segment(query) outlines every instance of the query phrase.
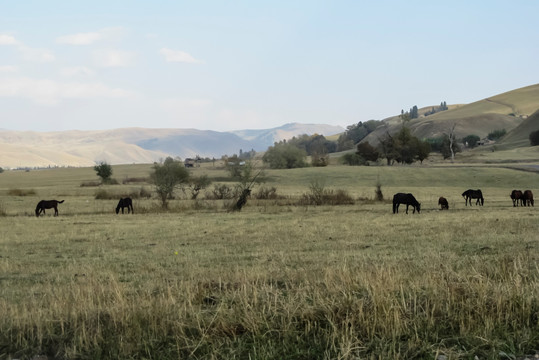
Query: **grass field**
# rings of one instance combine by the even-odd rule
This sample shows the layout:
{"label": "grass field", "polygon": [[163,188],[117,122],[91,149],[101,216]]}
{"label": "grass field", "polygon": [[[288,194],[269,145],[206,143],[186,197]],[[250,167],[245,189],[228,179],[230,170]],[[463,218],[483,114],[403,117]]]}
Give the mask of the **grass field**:
{"label": "grass field", "polygon": [[[221,201],[172,199],[168,213],[160,210],[156,198],[134,200],[135,215],[114,215],[115,200],[95,200],[96,187],[80,187],[82,182],[96,180],[93,169],[62,169],[0,173],[0,261],[0,358],[23,359],[42,353],[53,359],[143,358],[152,359],[435,359],[444,354],[446,359],[485,359],[522,358],[539,350],[539,211],[533,207],[513,208],[509,195],[512,189],[531,189],[538,195],[539,174],[492,166],[333,167],[266,171],[266,186],[274,186],[283,198],[275,200],[250,200],[242,212],[227,212]],[[304,206],[297,201],[315,179],[332,189],[344,189],[357,201],[352,206]],[[390,200],[394,192],[412,192],[422,204],[421,214],[392,214]],[[48,214],[37,219],[33,212],[38,199],[64,199],[58,218]],[[148,176],[151,165],[113,166],[115,179]],[[465,207],[460,193],[469,188],[482,188],[485,198],[485,207]],[[119,195],[151,184],[131,184],[100,187]],[[226,179],[225,171],[207,166],[193,170],[214,179]],[[438,211],[437,198],[443,195],[450,201],[450,211]],[[376,182],[380,182],[386,201],[373,201]]]}

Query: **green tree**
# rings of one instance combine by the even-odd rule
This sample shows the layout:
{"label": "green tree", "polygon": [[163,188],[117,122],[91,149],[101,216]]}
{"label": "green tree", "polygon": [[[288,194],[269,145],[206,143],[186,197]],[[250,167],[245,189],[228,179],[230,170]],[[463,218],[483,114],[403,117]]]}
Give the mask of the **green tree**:
{"label": "green tree", "polygon": [[420,161],[421,165],[424,160],[428,158],[431,151],[431,146],[429,142],[425,140],[421,141],[419,139],[415,138],[416,145],[417,149],[416,159]]}
{"label": "green tree", "polygon": [[111,182],[111,178],[113,171],[111,165],[110,165],[105,162],[100,162],[99,164],[94,166],[94,169],[99,177],[102,179],[102,183],[106,184]]}
{"label": "green tree", "polygon": [[505,129],[501,129],[499,130],[495,130],[491,132],[487,135],[487,138],[491,140],[498,140],[506,134],[506,130]]}
{"label": "green tree", "polygon": [[357,145],[357,150],[356,154],[362,158],[366,161],[377,161],[380,156],[379,152],[377,151],[375,147],[371,146],[367,140],[366,142],[362,142]]}
{"label": "green tree", "polygon": [[475,148],[480,140],[480,137],[476,135],[471,134],[463,138],[462,141],[465,144],[469,147],[471,148]]}
{"label": "green tree", "polygon": [[168,200],[173,198],[173,194],[176,188],[189,182],[189,173],[181,162],[177,161],[170,157],[167,157],[163,163],[155,163],[153,167],[153,171],[150,175],[150,177],[153,182],[164,209],[168,208]]}
{"label": "green tree", "polygon": [[274,144],[274,146],[270,146],[262,158],[263,162],[268,164],[273,169],[287,169],[304,167],[308,165],[305,160],[307,155],[305,150],[298,148],[294,145],[283,142]]}

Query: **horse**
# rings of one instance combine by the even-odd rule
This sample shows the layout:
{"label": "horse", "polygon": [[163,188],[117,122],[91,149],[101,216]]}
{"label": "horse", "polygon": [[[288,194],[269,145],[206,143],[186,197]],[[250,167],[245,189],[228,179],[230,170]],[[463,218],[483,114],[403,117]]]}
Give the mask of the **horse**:
{"label": "horse", "polygon": [[406,214],[408,214],[408,208],[410,205],[414,208],[413,213],[415,213],[416,209],[419,215],[420,211],[420,204],[411,193],[398,193],[394,195],[393,200],[393,214],[398,213],[398,208],[400,204],[406,204]]}
{"label": "horse", "polygon": [[124,214],[124,209],[126,206],[128,210],[128,214],[131,213],[135,214],[134,213],[132,202],[132,199],[128,197],[126,198],[121,198],[119,201],[115,211],[116,211],[116,214],[118,214],[121,207],[122,214]]}
{"label": "horse", "polygon": [[438,202],[439,203],[437,204],[441,206],[441,210],[448,210],[449,208],[448,202],[446,198],[442,197],[440,197]]}
{"label": "horse", "polygon": [[58,204],[60,204],[64,202],[64,200],[60,201],[56,200],[42,200],[38,202],[38,203],[35,210],[36,217],[39,217],[41,213],[45,214],[45,209],[49,209],[54,208],[55,211],[54,216],[58,216],[58,207],[57,209]]}
{"label": "horse", "polygon": [[521,206],[525,206],[523,196],[523,192],[520,190],[513,190],[511,193],[510,197],[511,197],[513,204],[514,208],[515,207],[519,206],[519,201],[521,205]]}
{"label": "horse", "polygon": [[477,199],[476,204],[476,205],[480,204],[479,205],[483,206],[484,202],[484,199],[481,190],[478,189],[476,190],[469,189],[462,193],[462,195],[465,199],[466,203],[466,207],[468,204],[468,200],[471,207],[472,205],[472,199]]}
{"label": "horse", "polygon": [[523,206],[534,206],[534,203],[533,194],[531,190],[525,190],[522,197]]}

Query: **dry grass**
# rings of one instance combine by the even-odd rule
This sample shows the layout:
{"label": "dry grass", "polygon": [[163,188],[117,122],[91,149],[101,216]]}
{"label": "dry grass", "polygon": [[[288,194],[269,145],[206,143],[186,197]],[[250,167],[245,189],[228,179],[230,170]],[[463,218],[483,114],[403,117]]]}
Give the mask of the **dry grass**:
{"label": "dry grass", "polygon": [[[421,215],[392,215],[390,203],[363,200],[347,206],[295,206],[292,200],[250,200],[241,213],[228,213],[214,201],[172,200],[170,212],[159,212],[156,200],[142,199],[135,202],[135,215],[113,215],[115,201],[93,200],[93,193],[79,187],[80,178],[72,174],[71,185],[54,186],[54,181],[38,190],[47,194],[70,193],[57,218],[32,216],[33,199],[2,196],[8,215],[0,218],[0,358],[24,358],[40,353],[57,358],[145,358],[168,359],[188,358],[209,359],[237,358],[278,359],[432,359],[443,354],[449,359],[477,358],[499,358],[499,352],[519,356],[539,350],[539,243],[537,236],[539,213],[535,208],[512,208],[509,193],[512,186],[534,188],[538,175],[488,167],[469,169],[359,168],[342,167],[330,169],[308,169],[304,172],[270,172],[270,184],[293,200],[305,193],[313,176],[320,176],[355,195],[373,199],[377,178],[387,199],[394,191],[409,190],[423,203]],[[486,197],[485,207],[466,207],[459,194],[468,187],[481,187]],[[437,198],[441,193],[450,200],[450,211],[437,211]],[[36,183],[28,181],[29,188],[36,188]]]}

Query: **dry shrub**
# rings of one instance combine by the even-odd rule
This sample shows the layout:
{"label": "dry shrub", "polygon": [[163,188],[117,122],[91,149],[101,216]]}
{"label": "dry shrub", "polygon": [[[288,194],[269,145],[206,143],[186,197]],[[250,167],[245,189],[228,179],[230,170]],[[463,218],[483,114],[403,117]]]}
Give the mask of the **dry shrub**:
{"label": "dry shrub", "polygon": [[133,190],[130,192],[119,193],[115,192],[111,192],[104,189],[99,189],[95,195],[95,199],[100,200],[113,200],[121,198],[129,197],[133,199],[146,198],[151,198],[151,191],[142,186],[139,190]]}
{"label": "dry shrub", "polygon": [[23,196],[36,195],[36,191],[33,189],[20,189],[17,188],[13,189],[9,189],[8,191],[8,195],[15,196]]}
{"label": "dry shrub", "polygon": [[236,190],[225,184],[215,184],[213,190],[210,191],[205,194],[206,199],[211,200],[216,200],[231,199],[235,197],[236,195]]}
{"label": "dry shrub", "polygon": [[149,178],[147,177],[126,177],[122,182],[122,184],[137,183],[147,183],[149,182]]}
{"label": "dry shrub", "polygon": [[101,182],[97,181],[84,181],[86,182],[81,183],[80,187],[97,187],[101,185]]}
{"label": "dry shrub", "polygon": [[264,200],[268,200],[281,199],[285,197],[277,195],[277,189],[274,187],[269,188],[267,187],[262,187],[258,189],[258,190],[254,195],[255,199]]}

